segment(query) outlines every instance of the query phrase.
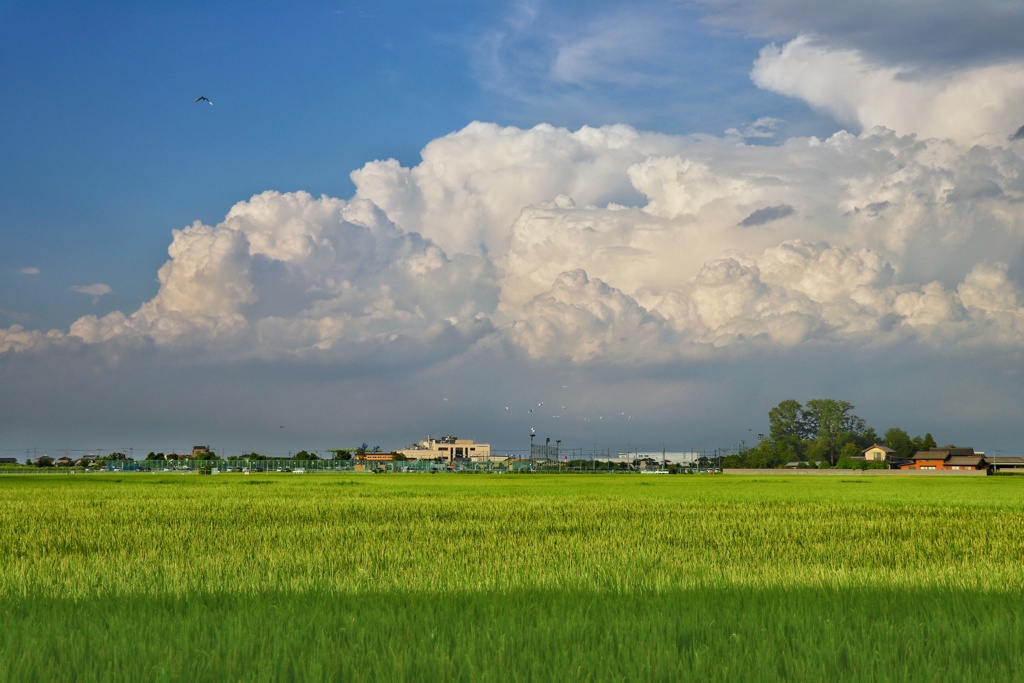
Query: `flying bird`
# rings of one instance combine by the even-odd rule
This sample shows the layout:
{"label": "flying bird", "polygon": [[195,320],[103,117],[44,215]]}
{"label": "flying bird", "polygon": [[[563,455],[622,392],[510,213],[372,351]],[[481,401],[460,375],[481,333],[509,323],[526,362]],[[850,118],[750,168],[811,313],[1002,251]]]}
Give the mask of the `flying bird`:
{"label": "flying bird", "polygon": [[193,101],[196,103],[203,101],[207,102],[208,104],[212,106],[213,104],[211,100],[204,96],[201,96],[197,98]]}

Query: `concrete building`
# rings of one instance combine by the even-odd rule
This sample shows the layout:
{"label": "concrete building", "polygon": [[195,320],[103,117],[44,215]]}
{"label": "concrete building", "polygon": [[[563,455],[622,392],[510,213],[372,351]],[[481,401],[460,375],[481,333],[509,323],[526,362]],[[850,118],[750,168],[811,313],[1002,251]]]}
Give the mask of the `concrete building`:
{"label": "concrete building", "polygon": [[477,443],[470,439],[461,439],[449,435],[436,439],[428,438],[408,448],[398,451],[410,459],[423,460],[444,460],[451,463],[458,459],[469,459],[477,461],[487,461],[491,459],[490,445],[485,443]]}

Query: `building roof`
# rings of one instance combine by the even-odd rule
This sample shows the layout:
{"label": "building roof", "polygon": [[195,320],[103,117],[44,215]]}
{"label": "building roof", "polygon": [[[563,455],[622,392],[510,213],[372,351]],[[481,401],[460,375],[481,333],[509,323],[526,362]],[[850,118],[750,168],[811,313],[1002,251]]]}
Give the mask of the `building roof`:
{"label": "building roof", "polygon": [[913,460],[945,460],[954,456],[974,456],[975,453],[972,447],[949,447],[945,448],[936,448],[918,451],[913,456]]}
{"label": "building roof", "polygon": [[976,467],[987,464],[986,459],[980,456],[951,456],[944,464],[951,466],[967,466]]}
{"label": "building roof", "polygon": [[879,449],[888,454],[894,453],[896,451],[883,445],[875,444],[871,446],[862,450],[865,454],[868,450]]}

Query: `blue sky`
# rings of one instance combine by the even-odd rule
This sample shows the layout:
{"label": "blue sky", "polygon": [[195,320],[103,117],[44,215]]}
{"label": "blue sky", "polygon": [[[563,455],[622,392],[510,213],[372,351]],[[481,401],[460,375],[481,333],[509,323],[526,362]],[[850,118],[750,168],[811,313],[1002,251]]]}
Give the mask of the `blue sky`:
{"label": "blue sky", "polygon": [[[1008,139],[1023,122],[1021,10],[993,0],[967,10],[952,2],[847,3],[840,13],[806,1],[452,2],[189,3],[185,4],[0,2],[0,61],[5,83],[0,145],[0,377],[18,392],[0,418],[0,448],[70,447],[77,443],[211,442],[221,448],[312,449],[376,438],[395,448],[425,432],[458,432],[511,448],[528,426],[564,432],[566,441],[676,448],[725,445],[743,422],[754,434],[778,400],[827,396],[849,400],[881,431],[894,424],[923,431],[954,420],[948,439],[1024,451],[1017,428],[1005,421],[1023,402],[1015,366],[1021,348],[1021,143]],[[554,375],[586,391],[576,412],[530,425]],[[956,381],[980,401],[968,412],[960,402],[877,400],[895,375],[912,392],[929,394]],[[464,372],[490,387],[456,410],[453,377]],[[582,423],[634,408],[638,427],[602,430]],[[491,400],[521,406],[518,423],[479,407]],[[276,421],[302,425],[300,434],[247,436]],[[215,384],[198,400],[189,389],[197,377]],[[74,395],[96,391],[108,409]],[[161,400],[137,398],[156,386]]]}
{"label": "blue sky", "polygon": [[[623,123],[668,133],[721,133],[726,127],[747,125],[762,116],[786,117],[792,125],[830,132],[803,104],[755,88],[747,75],[762,43],[732,31],[707,29],[696,12],[671,4],[559,3],[554,7],[538,6],[536,24],[516,29],[517,3],[462,1],[430,3],[312,2],[295,7],[269,3],[149,4],[7,3],[0,16],[0,59],[6,74],[3,181],[0,185],[6,239],[3,309],[32,317],[37,326],[66,326],[91,307],[88,299],[67,291],[68,286],[102,279],[114,289],[99,305],[101,312],[136,305],[156,292],[153,274],[164,258],[169,231],[198,219],[214,222],[234,202],[267,189],[347,196],[353,190],[347,174],[369,160],[392,157],[412,165],[427,142],[478,120],[528,127],[542,121],[566,127]],[[618,14],[650,14],[650,21],[674,25],[655,55],[641,55],[608,80],[556,82],[543,63],[525,65],[521,55],[555,50],[559,35]],[[22,267],[37,267],[43,276],[28,283],[14,275]],[[216,103],[211,109],[192,103],[201,94]],[[637,71],[650,75],[651,83],[632,85]]]}

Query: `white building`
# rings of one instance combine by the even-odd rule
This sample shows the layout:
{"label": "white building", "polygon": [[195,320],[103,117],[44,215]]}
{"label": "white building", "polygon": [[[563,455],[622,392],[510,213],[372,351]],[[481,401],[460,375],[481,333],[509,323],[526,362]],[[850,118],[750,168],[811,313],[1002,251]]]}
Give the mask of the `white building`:
{"label": "white building", "polygon": [[420,460],[425,459],[431,460],[442,459],[452,463],[456,458],[469,459],[476,461],[488,461],[491,456],[489,443],[477,443],[470,439],[459,439],[453,436],[445,436],[438,439],[433,439],[429,437],[425,440],[421,441],[408,448],[398,451],[408,458]]}

